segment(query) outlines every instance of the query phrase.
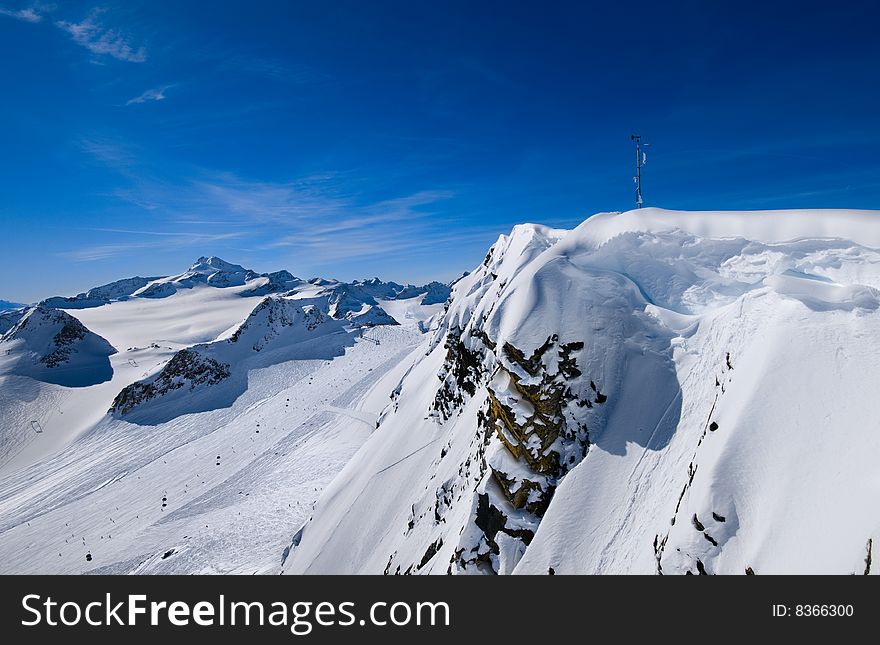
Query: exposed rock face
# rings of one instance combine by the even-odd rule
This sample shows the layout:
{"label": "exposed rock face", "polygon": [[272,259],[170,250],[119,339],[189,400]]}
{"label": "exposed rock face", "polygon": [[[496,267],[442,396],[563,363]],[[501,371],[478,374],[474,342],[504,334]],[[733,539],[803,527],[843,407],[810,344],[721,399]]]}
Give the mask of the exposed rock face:
{"label": "exposed rock face", "polygon": [[[445,476],[433,492],[434,503],[429,515],[414,508],[409,530],[430,516],[438,528],[449,522],[455,509],[469,504],[471,511],[450,554],[449,573],[510,573],[530,543],[561,479],[584,458],[590,445],[587,421],[600,394],[591,388],[578,365],[577,356],[584,348],[584,342],[568,337],[564,343],[556,332],[573,332],[544,326],[550,333],[540,345],[526,351],[492,325],[493,314],[504,300],[508,281],[521,256],[539,253],[554,243],[553,230],[524,227],[513,243],[503,237],[490,251],[482,266],[453,295],[427,352],[444,350],[444,359],[437,375],[440,382],[428,411],[441,425],[475,427],[475,431],[453,477]],[[389,572],[424,568],[424,561],[400,562],[394,553],[389,560]],[[464,413],[466,407],[476,413],[476,423]],[[445,447],[439,457],[447,458]]]}
{"label": "exposed rock face", "polygon": [[447,351],[442,370],[438,375],[442,383],[435,396],[432,409],[441,415],[444,420],[448,420],[456,409],[461,407],[466,397],[474,396],[477,386],[485,377],[484,371],[481,367],[485,352],[481,350],[482,344],[479,338],[467,344],[461,340],[462,330],[454,326],[446,335],[444,347]]}
{"label": "exposed rock face", "polygon": [[52,339],[52,343],[55,347],[54,351],[41,357],[39,360],[48,367],[56,367],[68,361],[74,346],[75,342],[85,338],[88,330],[81,322],[69,316],[64,319],[61,327]]}
{"label": "exposed rock face", "polygon": [[230,366],[219,362],[214,358],[205,356],[193,349],[185,349],[176,353],[154,380],[133,383],[122,390],[113,401],[110,412],[124,415],[140,404],[186,386],[190,391],[199,386],[217,384],[230,376]]}
{"label": "exposed rock face", "polygon": [[[506,358],[524,371],[531,379],[525,379],[501,366],[489,387],[490,419],[502,444],[510,455],[534,473],[534,478],[519,476],[506,471],[505,460],[499,459],[490,464],[494,476],[508,500],[517,509],[523,508],[540,517],[548,505],[559,479],[586,455],[589,444],[588,432],[584,426],[574,419],[566,420],[566,409],[571,402],[580,403],[567,384],[581,374],[570,354],[583,348],[583,342],[575,342],[560,346],[554,334],[527,359],[512,345],[505,343],[503,350]],[[558,352],[558,372],[548,374],[541,361],[542,354],[554,350]],[[584,405],[592,406],[588,399]]]}
{"label": "exposed rock face", "polygon": [[[481,533],[466,535],[453,557],[453,566],[464,573],[472,566],[485,573],[498,573],[501,566],[509,570],[531,541],[561,479],[586,456],[590,443],[583,412],[593,407],[595,399],[585,394],[574,353],[583,349],[583,342],[560,343],[555,333],[528,356],[507,341],[485,361],[471,360],[463,364],[460,356],[474,356],[461,348],[460,341],[451,333],[452,374],[462,377],[460,384],[486,382],[487,407],[479,416],[479,425],[485,430],[487,447],[481,459],[490,472],[491,484],[476,490],[477,502],[473,522]],[[441,400],[456,406],[462,403],[460,397],[442,395]],[[487,338],[480,344],[491,352],[497,345]],[[491,378],[481,367],[486,363],[495,366]],[[438,397],[447,390],[441,387]]]}

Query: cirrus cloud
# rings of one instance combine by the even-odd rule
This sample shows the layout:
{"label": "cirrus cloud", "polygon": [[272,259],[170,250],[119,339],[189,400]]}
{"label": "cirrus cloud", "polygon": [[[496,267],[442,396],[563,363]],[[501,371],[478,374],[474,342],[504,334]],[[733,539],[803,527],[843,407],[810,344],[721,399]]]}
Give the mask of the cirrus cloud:
{"label": "cirrus cloud", "polygon": [[130,41],[128,37],[116,30],[108,28],[99,21],[100,15],[106,11],[102,8],[98,7],[91,10],[84,20],[78,22],[56,21],[55,25],[69,34],[75,42],[97,55],[106,55],[121,61],[140,63],[146,61],[146,51],[144,47],[135,47]]}
{"label": "cirrus cloud", "polygon": [[165,86],[157,88],[152,88],[145,91],[141,94],[127,101],[126,105],[142,104],[151,101],[161,101],[166,99],[165,92],[172,86]]}
{"label": "cirrus cloud", "polygon": [[42,21],[45,14],[50,12],[54,9],[54,5],[44,5],[37,3],[26,8],[18,10],[14,10],[3,7],[0,7],[0,14],[5,16],[32,23],[38,23]]}

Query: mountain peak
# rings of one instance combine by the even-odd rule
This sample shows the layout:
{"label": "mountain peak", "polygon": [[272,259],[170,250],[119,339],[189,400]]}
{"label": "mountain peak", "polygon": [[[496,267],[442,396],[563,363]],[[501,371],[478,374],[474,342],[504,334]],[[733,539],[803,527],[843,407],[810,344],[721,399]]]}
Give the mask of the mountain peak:
{"label": "mountain peak", "polygon": [[245,267],[227,262],[216,256],[202,256],[190,267],[190,271],[197,272],[216,272],[216,271],[237,273],[246,271]]}

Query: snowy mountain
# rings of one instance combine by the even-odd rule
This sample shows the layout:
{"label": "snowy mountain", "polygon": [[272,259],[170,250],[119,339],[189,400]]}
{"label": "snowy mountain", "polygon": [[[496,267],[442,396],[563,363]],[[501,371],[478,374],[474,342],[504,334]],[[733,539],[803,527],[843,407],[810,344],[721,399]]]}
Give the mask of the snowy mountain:
{"label": "snowy mountain", "polygon": [[14,373],[40,381],[71,387],[83,387],[110,380],[112,373],[109,357],[117,352],[105,339],[90,331],[77,319],[63,311],[38,306],[29,309],[13,327],[0,338],[0,373]]}
{"label": "snowy mountain", "polygon": [[180,289],[190,289],[197,285],[206,285],[221,288],[240,286],[264,276],[216,257],[201,257],[186,271],[181,274],[155,280],[135,292],[134,295],[147,298],[165,298],[175,293]]}
{"label": "snowy mountain", "polygon": [[25,306],[25,305],[4,300],[0,300],[0,311],[2,311],[18,309]]}
{"label": "snowy mountain", "polygon": [[[127,386],[114,399],[110,411],[119,416],[136,417],[141,423],[154,422],[156,418],[167,420],[181,414],[230,405],[247,387],[247,374],[253,369],[296,359],[329,359],[344,353],[344,348],[354,344],[354,337],[348,333],[341,323],[323,312],[318,302],[267,296],[229,337],[179,350],[156,374]],[[153,410],[143,410],[152,403]]]}
{"label": "snowy mountain", "polygon": [[102,306],[114,300],[124,300],[153,281],[160,278],[154,278],[133,277],[112,282],[108,284],[93,288],[88,291],[72,297],[56,296],[43,300],[40,304],[46,307],[65,309],[78,309]]}
{"label": "snowy mountain", "polygon": [[16,309],[12,309],[0,311],[0,337],[17,324],[26,312],[26,308],[20,308]]}
{"label": "snowy mountain", "polygon": [[661,573],[666,574],[861,573],[870,568],[870,550],[880,536],[880,514],[875,509],[880,408],[875,385],[880,352],[880,213],[864,211],[684,212],[644,209],[625,213],[595,215],[570,232],[526,224],[499,238],[479,267],[456,283],[446,312],[393,389],[376,431],[320,498],[312,518],[296,536],[281,570],[286,573]]}
{"label": "snowy mountain", "polygon": [[[420,297],[423,305],[444,304],[450,293],[450,286],[435,281],[422,287],[382,281],[378,278],[348,283],[319,278],[305,281],[284,270],[268,273],[260,273],[212,256],[199,258],[188,270],[174,276],[145,278],[139,277],[128,278],[97,287],[73,297],[54,296],[41,302],[41,306],[68,310],[92,308],[136,298],[160,299],[169,297],[181,290],[188,290],[198,287],[214,287],[220,289],[235,287],[248,287],[237,292],[244,298],[276,294],[299,295],[303,297],[325,297],[331,317],[359,326],[395,325],[397,321],[385,311],[378,301],[405,300]],[[0,334],[5,323],[0,317]]]}
{"label": "snowy mountain", "polygon": [[[299,280],[286,270],[261,275],[215,258],[200,258],[189,270],[168,278],[131,278],[93,289],[74,298],[49,300],[63,309],[41,306],[0,313],[0,453],[0,570],[4,573],[201,573],[252,572],[276,569],[292,533],[307,520],[316,497],[370,435],[386,396],[444,305],[425,303],[428,287],[403,300],[376,298],[349,284],[327,279]],[[373,281],[376,295],[393,297],[405,287]]]}
{"label": "snowy mountain", "polygon": [[123,281],[79,300],[107,301],[100,306],[36,307],[10,312],[0,344],[0,550],[3,573],[626,573],[665,574],[866,573],[880,533],[876,474],[880,316],[880,211],[681,212],[643,209],[595,215],[571,231],[522,224],[497,240],[478,267],[449,286],[296,278],[286,270],[262,275],[215,258],[203,258],[177,277]]}

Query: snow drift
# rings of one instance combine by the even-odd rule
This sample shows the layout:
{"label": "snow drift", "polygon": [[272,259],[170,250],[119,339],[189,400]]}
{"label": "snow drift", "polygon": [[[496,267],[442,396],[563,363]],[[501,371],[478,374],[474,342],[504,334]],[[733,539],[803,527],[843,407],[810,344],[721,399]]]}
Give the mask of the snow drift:
{"label": "snow drift", "polygon": [[880,360],[880,213],[871,211],[684,212],[646,209],[591,217],[571,232],[524,224],[498,240],[479,267],[456,283],[439,326],[393,391],[375,433],[325,492],[282,568],[285,573],[864,573],[880,532],[880,514],[873,507],[880,485],[875,473],[880,440],[875,421],[880,415],[875,383]]}

